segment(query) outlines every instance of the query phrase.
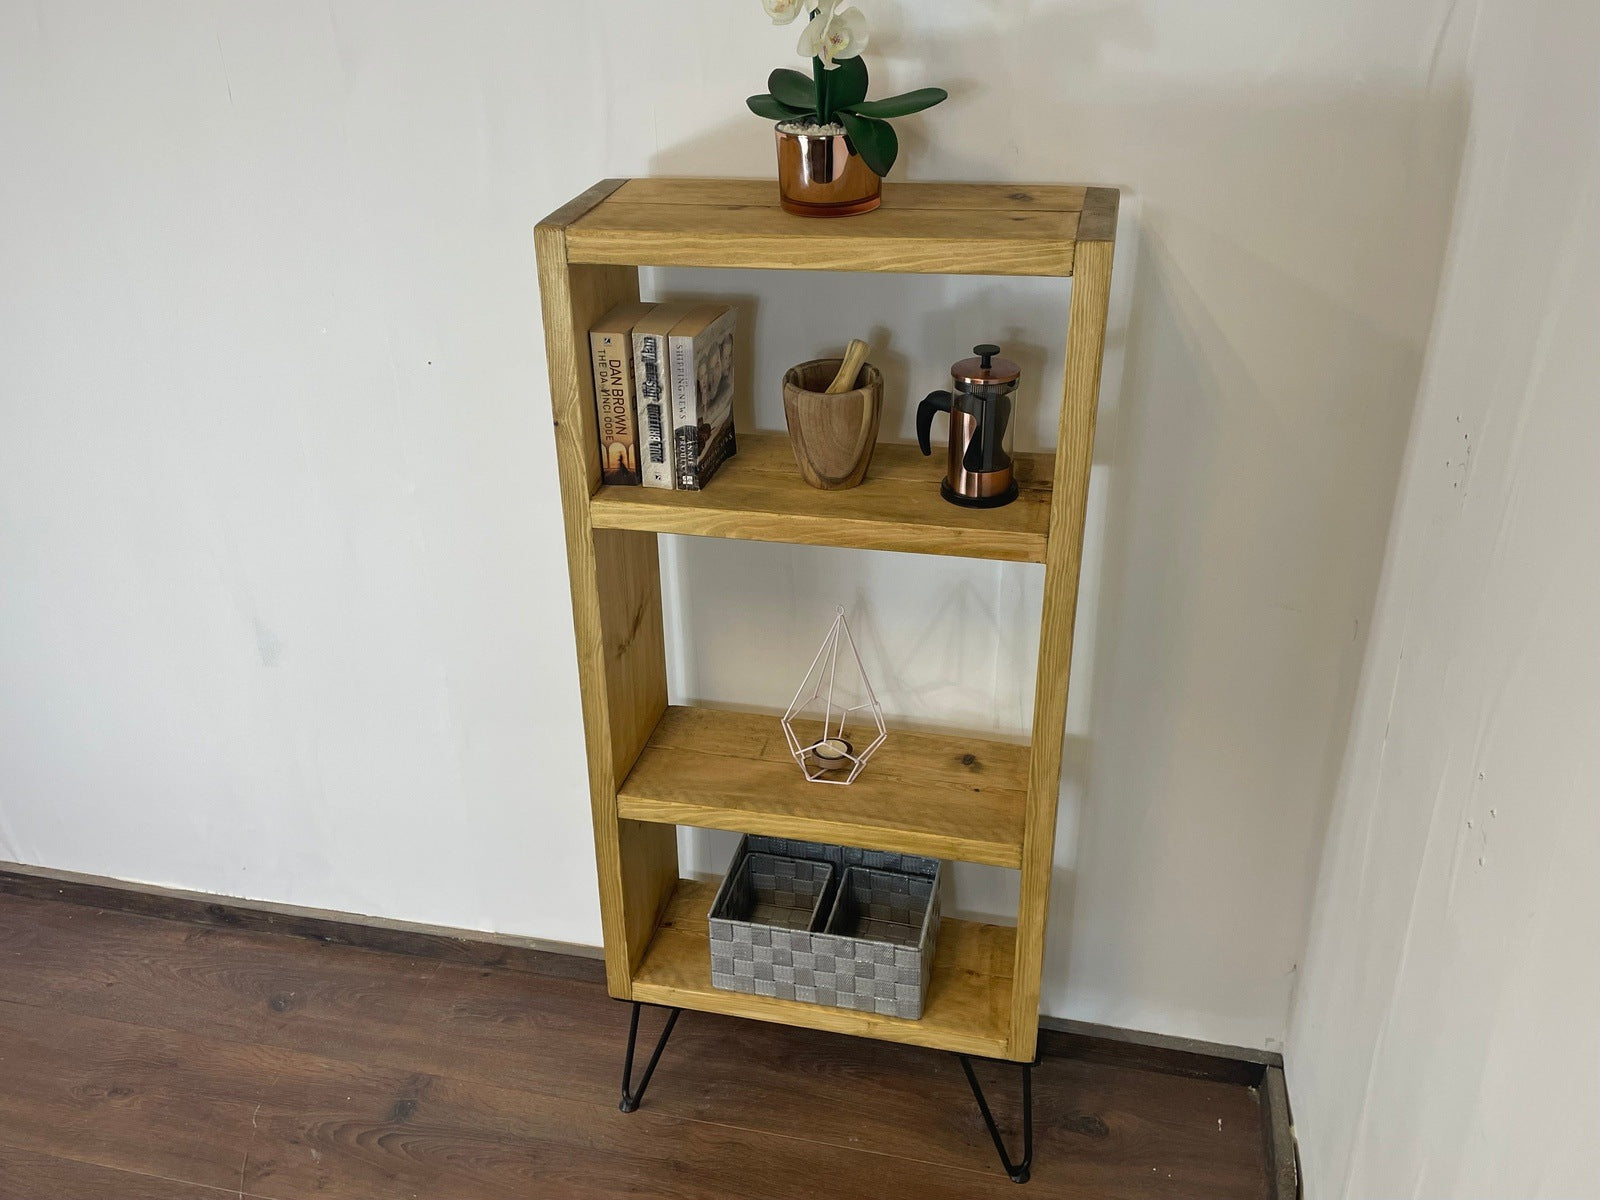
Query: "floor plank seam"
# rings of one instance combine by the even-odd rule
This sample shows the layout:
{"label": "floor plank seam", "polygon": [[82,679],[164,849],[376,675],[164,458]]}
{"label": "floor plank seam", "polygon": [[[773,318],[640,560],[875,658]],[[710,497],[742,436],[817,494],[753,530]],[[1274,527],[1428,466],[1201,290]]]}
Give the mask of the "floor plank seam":
{"label": "floor plank seam", "polygon": [[[69,1200],[124,1194],[131,1200],[301,1200],[309,1194],[389,1200],[415,1195],[464,1200],[519,1200],[538,1193],[592,1200],[639,1194],[697,1200],[744,1194],[745,1164],[771,1163],[774,1198],[798,1200],[819,1171],[834,1172],[845,1200],[918,1192],[938,1199],[1012,1195],[960,1077],[937,1051],[854,1039],[843,1033],[773,1028],[712,1014],[689,1012],[643,1109],[626,1117],[615,1111],[628,1009],[596,982],[308,937],[295,930],[239,929],[35,897],[0,896],[0,1126],[20,1121],[0,1143],[0,1179],[35,1180],[27,1200]],[[1051,1054],[1036,1076],[1039,1162],[1033,1187],[1047,1196],[1262,1200],[1267,1179],[1259,1097],[1249,1086],[1100,1057],[1108,1048],[1087,1032],[1072,1045],[1098,1052]],[[1008,1087],[999,1097],[1005,1131],[1018,1134],[1017,1100]]]}
{"label": "floor plank seam", "polygon": [[990,1180],[1005,1179],[1004,1175],[998,1168],[976,1165],[980,1160],[975,1158],[973,1165],[957,1164],[884,1150],[864,1144],[852,1144],[845,1146],[835,1143],[783,1132],[699,1118],[677,1118],[716,1128],[721,1128],[815,1147],[826,1152],[845,1150],[868,1154],[891,1161],[911,1163],[941,1171],[958,1171]]}
{"label": "floor plank seam", "polygon": [[[112,1173],[212,1192],[223,1197],[236,1196],[246,1200],[289,1200],[254,1192],[240,1192],[233,1189],[165,1174],[135,1169],[123,1165],[104,1162],[89,1158],[32,1150],[9,1141],[0,1140],[0,1149],[8,1149],[57,1162],[92,1168]],[[47,1200],[41,1196],[29,1200]],[[75,1196],[71,1200],[82,1200]]]}

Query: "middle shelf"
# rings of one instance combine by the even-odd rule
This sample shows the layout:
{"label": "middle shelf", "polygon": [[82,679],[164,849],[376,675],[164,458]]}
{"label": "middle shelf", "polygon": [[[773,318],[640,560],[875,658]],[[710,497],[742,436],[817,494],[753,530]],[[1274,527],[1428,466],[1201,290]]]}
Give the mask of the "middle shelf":
{"label": "middle shelf", "polygon": [[938,490],[944,458],[925,458],[915,445],[878,443],[866,479],[856,488],[830,491],[809,487],[798,472],[787,434],[739,431],[737,454],[723,465],[704,490],[672,490],[634,486],[601,486],[589,500],[590,522],[596,529],[621,529],[1040,563],[1044,562],[1052,494],[1053,453],[1020,453],[1014,456],[1020,495],[1008,506],[986,509],[964,508],[943,500]]}
{"label": "middle shelf", "polygon": [[963,735],[930,735],[893,730],[858,781],[846,787],[807,782],[790,756],[777,716],[675,705],[667,709],[618,793],[618,815],[631,820],[694,826],[842,844],[1014,868],[1021,867],[1029,747]]}

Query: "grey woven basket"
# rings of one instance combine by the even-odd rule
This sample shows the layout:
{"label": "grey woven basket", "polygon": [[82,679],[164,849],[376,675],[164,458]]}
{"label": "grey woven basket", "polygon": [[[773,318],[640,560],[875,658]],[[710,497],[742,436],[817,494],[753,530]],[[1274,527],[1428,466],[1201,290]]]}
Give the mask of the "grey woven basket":
{"label": "grey woven basket", "polygon": [[[712,982],[715,987],[920,1020],[929,982],[940,920],[939,893],[942,865],[937,859],[747,834],[710,912]],[[775,928],[728,920],[738,901],[746,859],[773,855],[792,861],[825,864],[832,868],[823,900],[828,919],[823,929]],[[741,949],[740,925],[748,925],[749,949]]]}
{"label": "grey woven basket", "polygon": [[[914,1020],[920,1018],[928,987],[939,925],[938,878],[856,866],[845,869],[825,930],[814,938],[818,989],[817,1002]],[[825,969],[831,958],[833,975],[831,999],[826,989]]]}
{"label": "grey woven basket", "polygon": [[780,990],[781,975],[788,974],[787,984],[793,985],[792,970],[778,971],[779,962],[787,969],[797,939],[808,939],[813,928],[821,924],[831,892],[834,870],[831,863],[759,853],[740,853],[713,901],[709,916],[713,986],[723,989],[792,999]]}

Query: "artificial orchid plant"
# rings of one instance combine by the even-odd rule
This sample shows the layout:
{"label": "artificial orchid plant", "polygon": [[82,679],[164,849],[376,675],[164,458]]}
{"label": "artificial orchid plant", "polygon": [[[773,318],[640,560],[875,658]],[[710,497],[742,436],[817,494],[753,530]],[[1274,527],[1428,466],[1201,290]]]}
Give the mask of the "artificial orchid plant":
{"label": "artificial orchid plant", "polygon": [[899,150],[897,134],[885,118],[905,116],[931,107],[948,98],[943,88],[927,87],[877,101],[867,101],[868,72],[859,55],[870,37],[863,14],[839,0],[762,0],[763,7],[776,25],[790,24],[807,8],[810,18],[796,47],[800,56],[812,59],[811,78],[793,69],[778,68],[768,77],[769,92],[747,98],[747,105],[756,115],[782,123],[797,122],[842,126],[854,150],[878,177],[889,174]]}

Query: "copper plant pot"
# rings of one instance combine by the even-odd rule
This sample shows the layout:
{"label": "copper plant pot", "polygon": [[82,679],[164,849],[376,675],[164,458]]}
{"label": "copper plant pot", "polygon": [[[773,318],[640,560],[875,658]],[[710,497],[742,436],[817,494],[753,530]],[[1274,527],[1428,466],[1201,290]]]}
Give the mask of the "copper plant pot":
{"label": "copper plant pot", "polygon": [[882,179],[871,171],[859,154],[852,153],[843,134],[808,134],[789,132],[779,127],[775,129],[781,207],[788,213],[805,216],[847,216],[871,211],[880,205]]}

